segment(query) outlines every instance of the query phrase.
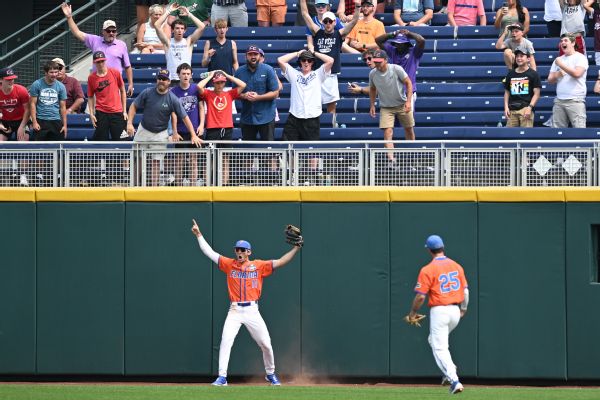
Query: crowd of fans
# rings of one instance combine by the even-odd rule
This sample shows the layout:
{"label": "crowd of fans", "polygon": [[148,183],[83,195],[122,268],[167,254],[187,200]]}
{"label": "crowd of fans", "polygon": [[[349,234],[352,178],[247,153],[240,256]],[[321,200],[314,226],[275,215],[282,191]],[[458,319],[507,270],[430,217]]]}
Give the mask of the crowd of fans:
{"label": "crowd of fans", "polygon": [[[116,22],[105,20],[100,35],[82,32],[73,18],[71,4],[63,3],[61,7],[72,34],[93,52],[93,67],[88,79],[87,106],[96,140],[121,140],[135,135],[135,141],[158,142],[154,146],[163,146],[166,141],[190,141],[192,146],[200,146],[203,140],[227,140],[232,139],[234,100],[241,99],[241,126],[243,140],[273,140],[275,123],[278,117],[275,101],[283,87],[273,68],[264,63],[264,50],[252,45],[246,49],[245,65],[239,66],[237,42],[227,38],[228,26],[248,26],[248,16],[244,0],[190,0],[171,3],[164,1],[153,4],[137,0],[138,28],[132,52],[164,54],[166,68],[157,72],[155,86],[144,90],[127,110],[126,99],[134,94],[133,75],[127,44],[117,38]],[[426,38],[401,27],[431,24],[434,8],[433,0],[395,0],[394,19],[400,30],[387,34],[383,23],[375,17],[377,3],[372,0],[342,0],[334,14],[329,0],[300,0],[297,23],[306,25],[307,48],[280,56],[278,62],[283,77],[291,84],[290,110],[283,134],[284,140],[318,140],[323,104],[335,123],[336,104],[340,97],[337,76],[341,71],[341,52],[361,54],[370,71],[368,88],[349,83],[349,92],[370,97],[370,115],[376,117],[375,99],[379,99],[380,126],[386,140],[393,140],[394,119],[398,119],[404,130],[406,140],[414,140],[414,112],[417,93],[416,73],[425,48]],[[10,68],[0,69],[0,140],[28,140],[28,125],[30,121],[33,140],[63,140],[68,137],[67,114],[80,111],[84,98],[79,81],[66,75],[65,61],[56,58],[44,64],[44,76],[33,83],[29,91],[14,82],[17,77]],[[584,41],[586,13],[592,17],[595,41],[596,63],[600,65],[600,0],[545,0],[545,18],[549,36],[561,37],[557,50],[561,53],[553,62],[547,81],[558,85],[551,123],[553,127],[586,127],[585,99],[588,63]],[[507,0],[497,11],[494,24],[500,33],[495,47],[503,52],[508,75],[504,79],[504,108],[508,126],[533,127],[535,106],[540,96],[541,79],[536,70],[535,41],[527,38],[530,27],[529,11],[517,0]],[[449,0],[443,10],[451,26],[487,24],[482,0]],[[284,24],[287,7],[285,0],[257,0],[257,18],[260,26],[278,26]],[[209,70],[195,85],[192,58],[194,46],[210,24],[217,36],[205,41],[201,66]],[[144,109],[142,122],[134,128],[133,118],[140,107]],[[184,36],[188,26],[196,27],[190,35]],[[600,78],[593,89],[600,93]],[[390,163],[395,161],[391,152]]]}

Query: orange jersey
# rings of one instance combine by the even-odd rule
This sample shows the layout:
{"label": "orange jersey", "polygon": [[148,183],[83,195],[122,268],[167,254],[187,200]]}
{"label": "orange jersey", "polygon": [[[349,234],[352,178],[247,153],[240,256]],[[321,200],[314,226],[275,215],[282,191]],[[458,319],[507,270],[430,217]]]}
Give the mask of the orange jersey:
{"label": "orange jersey", "polygon": [[461,303],[464,299],[464,289],[468,287],[463,268],[457,263],[449,258],[444,256],[435,258],[428,264],[422,268],[419,274],[417,283],[415,287],[415,292],[429,296],[429,300],[428,304],[430,307],[442,305],[456,304]]}
{"label": "orange jersey", "polygon": [[219,269],[226,273],[229,296],[231,302],[241,302],[258,301],[261,295],[263,278],[272,274],[273,270],[273,261],[249,260],[241,264],[237,260],[221,256],[219,258]]}

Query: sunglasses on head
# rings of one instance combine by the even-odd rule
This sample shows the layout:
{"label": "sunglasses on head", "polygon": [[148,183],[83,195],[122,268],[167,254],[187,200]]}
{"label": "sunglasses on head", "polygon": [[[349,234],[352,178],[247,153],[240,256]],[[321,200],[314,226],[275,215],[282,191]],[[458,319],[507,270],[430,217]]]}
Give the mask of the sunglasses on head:
{"label": "sunglasses on head", "polygon": [[324,19],[323,22],[325,24],[330,24],[334,22],[333,20],[329,19]]}
{"label": "sunglasses on head", "polygon": [[236,247],[235,250],[237,252],[246,252],[247,249],[239,247]]}
{"label": "sunglasses on head", "polygon": [[118,31],[115,29],[106,29],[105,32],[110,33],[115,33]]}

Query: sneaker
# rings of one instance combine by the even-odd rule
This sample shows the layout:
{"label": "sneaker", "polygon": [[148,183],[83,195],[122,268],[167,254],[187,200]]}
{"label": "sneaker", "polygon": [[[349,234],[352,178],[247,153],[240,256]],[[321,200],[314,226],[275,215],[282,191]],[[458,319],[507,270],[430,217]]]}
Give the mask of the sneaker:
{"label": "sneaker", "polygon": [[280,386],[281,384],[279,380],[276,375],[275,373],[266,375],[265,379],[273,386]]}
{"label": "sneaker", "polygon": [[450,385],[449,392],[450,394],[454,394],[461,393],[464,389],[463,385],[457,380]]}
{"label": "sneaker", "polygon": [[211,384],[214,386],[227,386],[227,380],[225,376],[218,376],[218,378]]}
{"label": "sneaker", "polygon": [[20,185],[23,186],[29,186],[29,184],[27,178],[25,174],[21,174],[20,177]]}
{"label": "sneaker", "polygon": [[441,385],[444,386],[449,386],[451,383],[449,378],[445,376],[442,378]]}

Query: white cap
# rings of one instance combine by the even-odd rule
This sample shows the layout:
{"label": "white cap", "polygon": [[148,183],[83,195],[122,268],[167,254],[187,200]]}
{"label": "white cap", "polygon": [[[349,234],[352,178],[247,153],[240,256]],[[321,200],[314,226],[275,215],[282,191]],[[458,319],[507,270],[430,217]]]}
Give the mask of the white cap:
{"label": "white cap", "polygon": [[64,63],[63,59],[59,58],[55,58],[50,61],[52,61],[58,64],[64,66],[62,67],[66,66],[65,61]]}
{"label": "white cap", "polygon": [[323,14],[323,20],[326,19],[330,19],[334,21],[334,22],[336,21],[336,17],[334,13],[329,11]]}
{"label": "white cap", "polygon": [[103,28],[101,29],[105,30],[110,27],[115,27],[116,29],[116,23],[112,20],[105,20],[103,24]]}

